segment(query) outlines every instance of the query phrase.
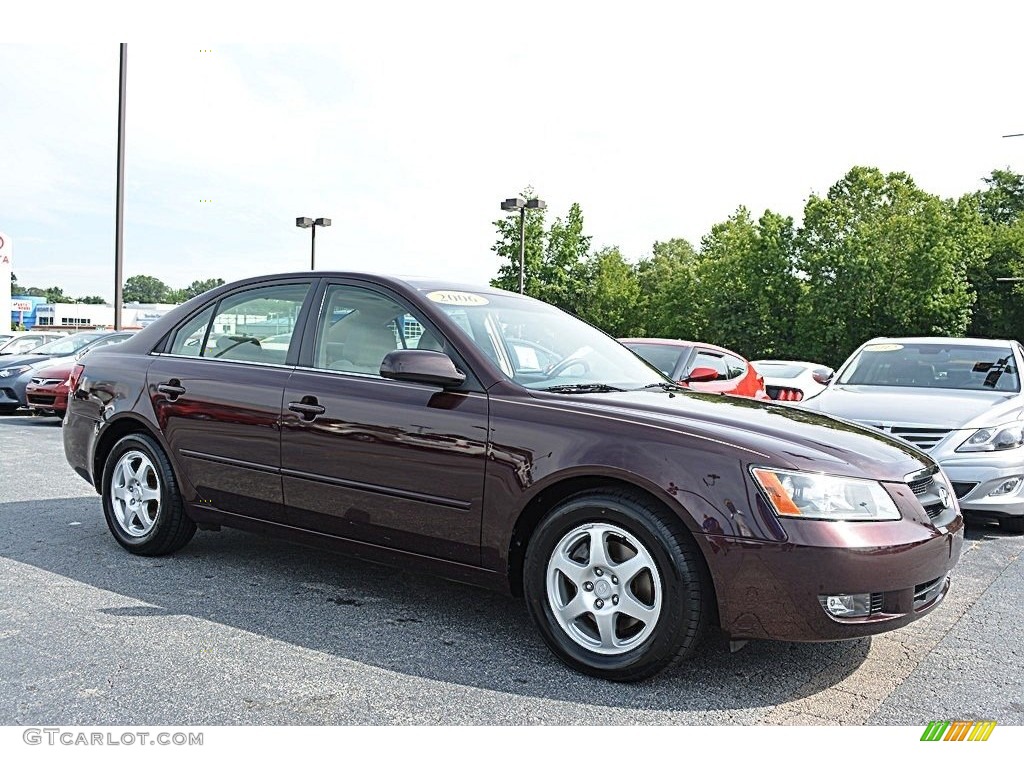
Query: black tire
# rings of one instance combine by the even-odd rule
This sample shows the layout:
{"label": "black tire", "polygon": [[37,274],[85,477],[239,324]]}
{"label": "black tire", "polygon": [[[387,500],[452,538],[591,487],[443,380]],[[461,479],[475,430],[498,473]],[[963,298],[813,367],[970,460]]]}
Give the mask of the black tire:
{"label": "black tire", "polygon": [[[104,513],[110,531],[119,544],[133,554],[148,556],[159,556],[173,553],[187,544],[196,532],[196,524],[184,513],[184,504],[171,466],[161,446],[147,434],[138,433],[123,437],[114,445],[105,462],[102,477],[102,497]],[[148,458],[159,485],[159,506],[149,530],[139,535],[132,535],[115,516],[114,500],[111,492],[114,474],[120,460],[131,452],[136,452]]]}
{"label": "black tire", "polygon": [[1024,534],[1024,517],[1005,517],[998,520],[1001,529],[1009,533],[1020,534]]}
{"label": "black tire", "polygon": [[[553,509],[537,528],[528,545],[524,567],[524,590],[529,610],[549,648],[570,667],[591,676],[618,681],[640,681],[666,671],[694,652],[702,640],[711,621],[714,603],[710,574],[694,540],[674,515],[639,493],[617,489],[598,489],[573,495]],[[593,651],[574,639],[555,617],[548,594],[548,563],[559,544],[583,526],[594,523],[613,526],[626,532],[644,546],[658,568],[661,593],[660,612],[649,635],[635,646],[621,653],[604,654]],[[584,613],[577,622],[593,621],[593,613]]]}

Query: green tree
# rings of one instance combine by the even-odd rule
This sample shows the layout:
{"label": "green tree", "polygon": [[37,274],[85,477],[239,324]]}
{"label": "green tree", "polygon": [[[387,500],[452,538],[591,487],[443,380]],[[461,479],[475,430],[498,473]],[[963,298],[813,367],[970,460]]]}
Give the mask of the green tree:
{"label": "green tree", "polygon": [[591,237],[584,234],[582,210],[577,203],[572,203],[565,219],[556,217],[546,235],[543,256],[538,272],[538,292],[529,294],[575,314],[581,314],[588,302],[588,259]]}
{"label": "green tree", "polygon": [[1015,222],[1024,212],[1024,176],[1008,170],[995,169],[990,177],[983,179],[989,187],[978,194],[979,207],[982,215],[987,222],[1009,225]]}
{"label": "green tree", "polygon": [[687,239],[675,238],[667,241],[654,243],[651,256],[640,260],[634,270],[641,295],[635,305],[631,324],[637,336],[689,339],[699,338],[704,326],[704,318],[697,313],[695,302],[698,291],[698,271],[700,256]]}
{"label": "green tree", "polygon": [[128,278],[124,285],[123,296],[125,302],[152,303],[165,303],[171,290],[166,284],[157,278],[145,275],[137,275]]}
{"label": "green tree", "polygon": [[797,329],[802,357],[835,365],[842,361],[855,347],[870,337],[884,335],[923,335],[962,336],[967,327],[974,298],[965,274],[977,255],[957,239],[956,206],[921,191],[906,173],[883,174],[875,168],[854,167],[822,197],[812,196],[805,206],[803,226],[797,237],[797,267],[808,285],[798,310]]}
{"label": "green tree", "polygon": [[182,297],[180,301],[187,300],[220,286],[224,284],[224,280],[220,278],[212,278],[205,280],[195,280],[190,285],[179,292]]}
{"label": "green tree", "polygon": [[96,295],[89,295],[91,296],[86,296],[75,299],[75,303],[94,305],[101,305],[106,303],[106,301],[103,297]]}
{"label": "green tree", "polygon": [[588,321],[613,336],[620,337],[634,336],[643,331],[636,324],[635,307],[641,296],[640,286],[635,269],[625,260],[617,247],[606,247],[590,256],[587,262],[587,286],[586,303],[579,314]]}
{"label": "green tree", "polygon": [[51,304],[62,303],[74,303],[74,300],[69,296],[64,293],[63,289],[57,286],[54,286],[49,288],[45,289],[44,294],[46,297],[47,303]]}
{"label": "green tree", "polygon": [[785,357],[794,350],[795,333],[792,322],[803,289],[795,271],[795,237],[792,219],[767,210],[756,223],[746,208],[742,207],[726,221],[715,225],[702,242],[700,263],[697,274],[699,289],[692,305],[706,320],[702,340],[725,346],[749,357]]}

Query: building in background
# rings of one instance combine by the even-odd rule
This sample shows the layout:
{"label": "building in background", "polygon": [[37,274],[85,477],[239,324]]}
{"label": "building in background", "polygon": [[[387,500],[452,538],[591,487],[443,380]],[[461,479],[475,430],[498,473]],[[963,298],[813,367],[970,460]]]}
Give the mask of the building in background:
{"label": "building in background", "polygon": [[[10,290],[12,275],[13,245],[9,237],[4,233],[0,232],[0,318],[4,317],[11,308],[11,295]],[[6,331],[6,328],[0,328],[0,330]]]}
{"label": "building in background", "polygon": [[[19,324],[25,328],[50,329],[72,331],[114,327],[114,308],[113,304],[47,303],[45,297],[17,296],[12,301],[11,323],[15,325]],[[134,303],[122,305],[122,324],[125,329],[141,329],[178,305],[170,304],[143,304]]]}

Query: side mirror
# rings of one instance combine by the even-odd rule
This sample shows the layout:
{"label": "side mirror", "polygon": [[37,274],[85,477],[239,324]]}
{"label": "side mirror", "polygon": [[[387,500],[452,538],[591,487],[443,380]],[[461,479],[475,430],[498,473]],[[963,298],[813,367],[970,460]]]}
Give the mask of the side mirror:
{"label": "side mirror", "polygon": [[461,385],[465,381],[466,375],[457,369],[449,356],[442,352],[423,350],[404,349],[390,352],[383,358],[379,372],[382,377],[395,380],[435,385],[445,388]]}
{"label": "side mirror", "polygon": [[695,367],[689,375],[682,379],[682,383],[692,383],[709,382],[718,379],[719,373],[713,367]]}
{"label": "side mirror", "polygon": [[822,385],[827,385],[832,379],[834,375],[834,371],[830,368],[824,367],[815,369],[812,373],[812,377],[814,381]]}

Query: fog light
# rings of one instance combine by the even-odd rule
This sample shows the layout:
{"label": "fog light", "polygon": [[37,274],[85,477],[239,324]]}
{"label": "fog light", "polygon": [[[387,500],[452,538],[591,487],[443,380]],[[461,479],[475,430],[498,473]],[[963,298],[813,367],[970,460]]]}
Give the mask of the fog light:
{"label": "fog light", "polygon": [[1016,491],[1020,486],[1023,477],[1017,476],[1006,480],[1001,483],[987,495],[990,497],[1007,495]]}
{"label": "fog light", "polygon": [[851,617],[868,616],[871,612],[871,594],[853,594],[851,595],[835,595],[819,596],[819,600],[825,610],[833,616],[846,618]]}

